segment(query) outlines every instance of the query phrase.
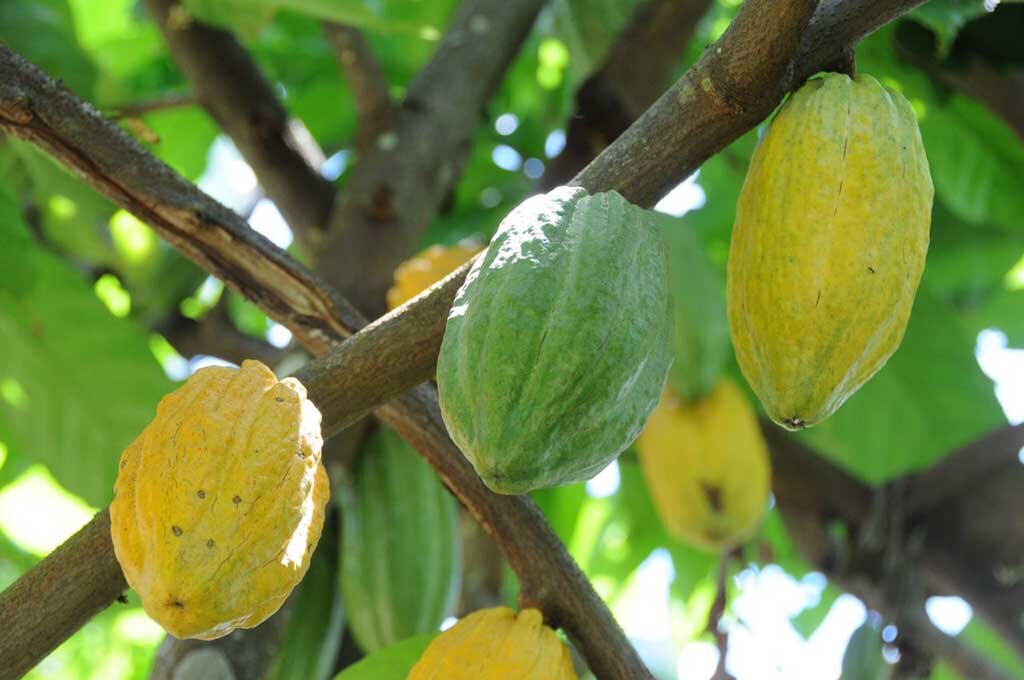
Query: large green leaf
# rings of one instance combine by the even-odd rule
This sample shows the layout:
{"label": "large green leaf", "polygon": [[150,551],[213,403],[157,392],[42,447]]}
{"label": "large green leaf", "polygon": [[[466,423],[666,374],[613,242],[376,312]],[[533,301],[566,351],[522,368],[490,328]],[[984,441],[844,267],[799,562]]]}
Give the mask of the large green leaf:
{"label": "large green leaf", "polygon": [[[957,637],[985,657],[992,661],[1008,673],[1007,677],[1024,677],[1024,660],[1018,655],[987,625],[975,616]],[[943,663],[938,663],[929,680],[973,680],[973,678],[965,678]]]}
{"label": "large green leaf", "polygon": [[825,455],[869,483],[882,483],[896,476],[928,466],[956,447],[995,428],[1004,422],[992,385],[979,368],[973,354],[975,338],[964,329],[959,318],[950,307],[922,288],[918,293],[907,332],[900,348],[883,368],[830,418],[798,435]]}
{"label": "large green leaf", "polygon": [[938,45],[940,54],[947,54],[959,30],[971,19],[986,14],[985,0],[931,0],[912,11],[910,15],[934,31],[938,38]]}
{"label": "large green leaf", "polygon": [[80,96],[87,98],[92,96],[97,75],[95,66],[80,45],[76,35],[73,19],[67,0],[36,0],[32,2],[0,2],[0,42],[22,55],[47,72],[59,75],[67,86]]}
{"label": "large green leaf", "polygon": [[1011,229],[1024,230],[1024,194],[1019,189],[1019,178],[1024,176],[1024,147],[1019,138],[1002,122],[976,102],[957,94],[943,105],[927,111],[921,121],[921,130],[937,192],[953,211],[970,221],[990,221]]}
{"label": "large green leaf", "polygon": [[95,506],[103,506],[110,500],[120,452],[152,418],[157,400],[171,385],[147,348],[146,334],[130,323],[113,318],[82,279],[54,256],[36,246],[20,216],[18,204],[6,188],[0,187],[0,266],[6,274],[0,282],[0,335],[4,340],[4,350],[0,355],[0,430],[4,431],[8,447],[46,465],[61,484]]}
{"label": "large green leaf", "polygon": [[409,672],[437,634],[428,634],[409,638],[377,651],[335,676],[334,680],[405,680]]}

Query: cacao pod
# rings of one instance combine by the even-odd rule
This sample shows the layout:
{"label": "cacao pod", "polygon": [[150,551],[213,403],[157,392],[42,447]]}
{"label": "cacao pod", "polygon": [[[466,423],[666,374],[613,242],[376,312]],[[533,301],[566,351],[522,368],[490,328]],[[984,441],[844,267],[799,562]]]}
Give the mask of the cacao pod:
{"label": "cacao pod", "polygon": [[505,606],[473,612],[434,639],[408,675],[409,680],[576,680],[577,676],[573,667],[570,651],[553,630],[544,624],[541,613],[535,609],[526,609],[518,614]]}
{"label": "cacao pod", "polygon": [[695,232],[678,219],[662,215],[659,219],[659,226],[669,248],[669,288],[672,300],[673,318],[672,346],[674,357],[668,379],[674,390],[686,401],[697,400],[712,390],[720,375],[729,352],[729,332],[726,310],[724,283],[719,271],[709,259]]}
{"label": "cacao pod", "polygon": [[912,106],[898,93],[885,88],[870,76],[830,74],[807,82],[781,108],[752,157],[737,207],[727,273],[728,312],[739,367],[771,418],[788,429],[808,428],[830,415],[881,368],[901,343],[926,259],[933,191],[926,157]]}
{"label": "cacao pod", "polygon": [[341,483],[338,494],[343,524],[342,530],[340,584],[350,630],[360,647],[368,654],[412,635],[436,632],[444,619],[452,613],[459,590],[461,569],[460,550],[455,501],[443,486],[436,472],[393,431],[382,428],[373,434],[358,459],[351,479]]}
{"label": "cacao pod", "polygon": [[739,388],[727,379],[721,379],[710,394],[696,402],[684,402],[668,388],[635,445],[653,502],[667,530],[678,539],[706,549],[727,551],[750,537],[758,527],[766,509],[770,492],[770,461],[756,416]]}
{"label": "cacao pod", "polygon": [[321,458],[321,414],[306,397],[306,389],[292,377],[278,381],[271,370],[258,361],[244,361],[241,368],[209,367],[196,371],[182,386],[161,399],[155,418],[122,454],[114,499],[110,507],[113,547],[128,584],[137,591],[147,614],[177,638],[216,639],[238,628],[253,628],[276,611],[307,570],[322,529],[329,488]]}
{"label": "cacao pod", "polygon": [[653,214],[634,206],[614,192],[589,196],[580,188],[560,187],[545,195],[532,197],[513,210],[502,222],[486,253],[476,260],[457,296],[448,319],[439,358],[437,377],[441,409],[449,433],[488,487],[499,493],[516,493],[590,479],[635,440],[660,394],[671,360],[666,261],[663,243],[653,225]]}
{"label": "cacao pod", "polygon": [[394,283],[387,293],[386,298],[388,309],[393,310],[442,279],[463,264],[480,251],[481,247],[463,243],[452,246],[433,245],[417,255],[399,265],[394,272]]}

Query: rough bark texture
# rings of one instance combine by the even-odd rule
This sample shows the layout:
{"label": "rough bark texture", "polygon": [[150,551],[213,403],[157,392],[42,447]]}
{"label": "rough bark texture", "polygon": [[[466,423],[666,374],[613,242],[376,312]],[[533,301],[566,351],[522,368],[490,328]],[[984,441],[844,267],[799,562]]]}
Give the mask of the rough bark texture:
{"label": "rough bark texture", "polygon": [[651,0],[638,7],[628,26],[610,50],[599,69],[587,78],[576,92],[576,109],[567,124],[565,149],[549,163],[539,183],[546,190],[565,183],[617,138],[658,98],[671,83],[673,73],[685,54],[699,21],[711,5],[712,0]]}
{"label": "rough bark texture", "polygon": [[[111,199],[150,223],[186,254],[228,282],[296,333],[297,338],[313,351],[321,353],[364,323],[354,310],[263,239],[253,236],[238,219],[167,170],[88,108],[9,51],[0,48],[0,128],[35,142],[78,172]],[[683,110],[701,102],[709,109],[696,118],[714,122],[691,130],[692,138],[678,137],[673,130],[691,125],[675,105],[656,106],[583,172],[578,181],[590,190],[613,187],[648,205],[693,170],[687,168],[757,123],[750,111],[782,97],[794,72],[771,56],[794,47],[814,3],[749,1],[732,28],[683,81]],[[423,385],[378,409],[378,415],[397,429],[440,469],[443,478],[497,541],[522,581],[524,602],[535,604],[576,638],[599,678],[647,678],[647,673],[608,612],[528,499],[497,496],[487,492],[447,437],[437,413],[435,391]],[[378,399],[402,392],[430,374],[447,307],[461,274],[457,272],[432,292],[378,322],[338,348],[334,355],[303,369],[315,400],[326,405],[328,430],[349,417],[343,404],[366,386],[359,374],[374,352],[386,351],[400,361],[374,363]],[[33,664],[95,612],[67,608],[65,599],[33,600],[32,612],[11,606],[60,573],[72,573],[77,564],[90,560],[106,569],[88,578],[62,581],[60,587],[89,591],[75,594],[100,608],[116,596],[108,584],[122,582],[108,542],[87,527],[0,596],[0,613],[19,630],[33,628],[22,622],[33,617],[58,633],[37,641],[24,639],[16,651]],[[824,65],[849,48],[848,43],[917,2],[827,2],[817,11],[808,34],[831,43],[823,48],[804,39],[799,66]],[[818,458],[811,468],[804,461],[791,466],[806,497],[800,502],[836,514],[835,499],[847,498],[851,505],[839,509],[847,515],[860,501],[860,487],[843,485],[843,474],[832,468],[823,481],[808,472],[829,464]],[[645,156],[648,137],[690,159],[682,163],[665,161],[664,155]],[[0,658],[14,657],[9,637],[0,639]],[[661,173],[671,179],[654,183],[642,178]],[[786,480],[786,464],[777,464],[779,480]],[[819,490],[831,489],[832,498],[822,500]],[[364,358],[345,361],[345,351]],[[352,353],[362,343],[362,354]]]}
{"label": "rough bark texture", "polygon": [[328,281],[339,290],[352,291],[351,302],[374,316],[385,310],[383,301],[394,267],[418,246],[421,238],[460,174],[470,152],[480,114],[529,31],[542,4],[541,0],[472,0],[461,5],[428,65],[411,81],[405,99],[395,112],[393,126],[377,135],[375,152],[355,166],[332,214],[330,232],[318,257],[331,265]]}
{"label": "rough bark texture", "polygon": [[0,679],[17,678],[35,666],[43,656],[77,631],[80,626],[112,603],[128,588],[114,555],[110,535],[110,520],[108,511],[104,510],[25,575],[0,594],[0,618],[4,632],[0,639]]}
{"label": "rough bark texture", "polygon": [[261,185],[307,248],[314,247],[327,221],[334,198],[334,187],[318,172],[324,160],[324,155],[302,123],[289,117],[270,85],[256,68],[250,57],[230,33],[189,18],[177,0],[146,0],[146,5],[162,31],[173,57],[186,76],[197,99],[232,139],[259,179]]}

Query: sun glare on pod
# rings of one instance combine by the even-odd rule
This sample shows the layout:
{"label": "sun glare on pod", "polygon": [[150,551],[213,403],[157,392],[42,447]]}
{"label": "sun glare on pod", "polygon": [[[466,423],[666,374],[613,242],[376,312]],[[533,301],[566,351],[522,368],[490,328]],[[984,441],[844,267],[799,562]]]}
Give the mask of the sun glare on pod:
{"label": "sun glare on pod", "polygon": [[306,573],[321,533],[330,489],[321,459],[321,414],[307,398],[305,387],[292,377],[278,381],[272,371],[260,362],[248,360],[239,369],[218,366],[199,369],[183,385],[160,400],[155,418],[123,453],[110,512],[113,549],[129,585],[139,594],[146,613],[172,635],[181,638],[216,639],[240,628],[253,628],[276,611]]}
{"label": "sun glare on pod", "polygon": [[441,409],[449,433],[487,486],[499,493],[517,493],[590,479],[634,441],[658,400],[671,360],[666,251],[650,212],[633,205],[613,191],[589,196],[581,188],[562,187],[524,201],[503,220],[486,253],[476,260],[453,303],[440,352],[437,377]]}
{"label": "sun glare on pod", "polygon": [[730,327],[740,368],[772,419],[789,430],[810,427],[828,417],[881,368],[901,343],[926,258],[933,193],[928,164],[911,104],[867,75],[828,74],[807,82],[782,106],[752,157],[738,203],[728,265],[727,292]]}

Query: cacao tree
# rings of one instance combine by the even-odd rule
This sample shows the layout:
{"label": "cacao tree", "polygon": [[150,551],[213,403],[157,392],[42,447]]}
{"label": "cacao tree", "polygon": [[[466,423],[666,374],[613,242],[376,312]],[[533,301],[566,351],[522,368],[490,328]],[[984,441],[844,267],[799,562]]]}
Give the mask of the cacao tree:
{"label": "cacao tree", "polygon": [[[1020,347],[1024,320],[1024,5],[976,0],[103,0],[5,0],[0,14],[0,678],[473,678],[1024,678],[1024,485]],[[787,612],[757,597],[789,587]]]}

